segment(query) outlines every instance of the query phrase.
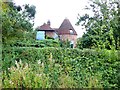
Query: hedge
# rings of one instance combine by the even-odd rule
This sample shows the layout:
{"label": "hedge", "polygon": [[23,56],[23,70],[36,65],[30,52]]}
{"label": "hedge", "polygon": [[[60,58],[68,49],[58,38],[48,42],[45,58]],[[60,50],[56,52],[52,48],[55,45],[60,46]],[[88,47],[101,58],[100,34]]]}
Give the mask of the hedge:
{"label": "hedge", "polygon": [[[119,54],[120,56],[120,51],[110,50],[98,50],[88,49],[82,50],[78,49],[62,48],[55,48],[51,47],[45,48],[27,48],[21,47],[23,48],[19,48],[15,47],[17,48],[9,48],[3,49],[3,64],[2,68],[7,71],[9,67],[14,66],[15,66],[15,60],[19,62],[19,60],[22,60],[23,63],[27,62],[28,64],[33,65],[37,68],[39,68],[35,66],[37,65],[36,62],[40,61],[46,65],[44,73],[47,74],[52,72],[48,70],[50,69],[48,68],[52,68],[56,70],[54,65],[57,64],[61,67],[58,68],[62,70],[62,71],[56,73],[55,75],[62,75],[59,73],[63,73],[66,75],[70,76],[69,78],[73,79],[76,86],[75,87],[89,87],[88,82],[92,88],[93,83],[96,82],[96,83],[98,82],[93,80],[98,80],[99,84],[99,86],[106,87],[119,87],[120,83],[119,84],[120,72],[120,59]],[[54,61],[53,67],[49,67],[49,62],[50,60]],[[57,80],[53,78],[55,77],[52,78],[55,80]],[[51,77],[48,78],[51,79]],[[91,82],[88,81],[90,81],[91,78]],[[92,79],[93,78],[95,79]]]}
{"label": "hedge", "polygon": [[[17,40],[9,42],[10,43],[6,45],[8,46],[15,47],[60,47],[60,41],[51,39],[47,39],[43,40],[30,40],[32,41],[28,40],[24,40],[20,41],[22,40]],[[6,47],[6,46],[5,45],[5,47]]]}
{"label": "hedge", "polygon": [[66,48],[62,48],[48,47],[42,48],[26,47],[20,47],[22,48],[14,47],[9,47],[11,48],[7,48],[3,49],[2,54],[2,56],[4,61],[8,61],[12,63],[13,62],[16,60],[20,60],[20,59],[25,61],[26,62],[35,62],[37,60],[48,60],[52,54],[52,59],[56,61],[57,62],[61,62],[65,59],[67,58],[68,59],[75,59],[79,57],[85,57],[93,59],[97,59],[96,58],[107,60],[106,62],[112,63],[118,60],[120,60],[119,54],[120,56],[120,51],[104,50],[98,50],[86,49],[82,50],[75,48],[76,49]]}

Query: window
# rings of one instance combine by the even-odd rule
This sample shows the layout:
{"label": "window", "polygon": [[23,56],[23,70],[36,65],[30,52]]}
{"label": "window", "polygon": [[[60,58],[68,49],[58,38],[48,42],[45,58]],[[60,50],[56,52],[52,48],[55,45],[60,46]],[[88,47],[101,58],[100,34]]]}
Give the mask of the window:
{"label": "window", "polygon": [[68,29],[70,30],[70,34],[73,34],[73,30],[72,29]]}
{"label": "window", "polygon": [[53,38],[56,39],[58,38],[58,36],[55,32]]}
{"label": "window", "polygon": [[45,31],[37,31],[36,38],[38,40],[44,40],[45,38]]}

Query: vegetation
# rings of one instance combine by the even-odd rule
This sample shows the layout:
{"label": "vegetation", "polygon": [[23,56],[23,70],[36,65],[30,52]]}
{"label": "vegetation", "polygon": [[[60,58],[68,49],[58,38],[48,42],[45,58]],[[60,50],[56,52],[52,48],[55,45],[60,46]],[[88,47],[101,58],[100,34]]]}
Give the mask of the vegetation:
{"label": "vegetation", "polygon": [[64,42],[61,42],[48,37],[46,40],[40,41],[35,40],[35,36],[36,32],[33,29],[33,23],[35,15],[35,6],[25,5],[23,7],[17,6],[12,2],[2,2],[2,13],[1,11],[2,17],[2,49],[2,56],[0,56],[2,59],[2,85],[0,82],[0,88],[28,88],[113,88],[115,89],[120,88],[120,56],[119,58],[120,53],[119,48],[120,50],[120,16],[119,18],[120,9],[119,2],[115,2],[114,0],[107,2],[104,0],[92,0],[89,8],[93,10],[94,15],[90,16],[86,14],[79,18],[78,25],[82,22],[86,29],[86,33],[82,36],[84,37],[78,39],[77,48],[73,49],[68,47],[70,46],[68,41]]}
{"label": "vegetation", "polygon": [[29,40],[26,39],[22,41],[20,40],[16,40],[13,42],[9,43],[9,44],[8,48],[9,46],[12,47],[34,47],[38,48],[47,47],[60,47],[60,42],[57,40],[46,39],[44,40],[37,40],[33,39]]}
{"label": "vegetation", "polygon": [[[33,16],[34,17],[34,15],[32,16],[28,16],[32,14],[30,13],[28,13],[27,10],[28,9],[30,8],[26,8],[23,10],[22,11],[20,6],[16,6],[13,2],[2,2],[2,14],[1,12],[2,16],[2,40],[3,46],[8,46],[12,43],[16,42],[16,40],[21,40],[21,42],[25,39],[27,39],[25,38],[31,35],[28,33],[32,33],[33,31],[33,24],[30,23],[30,19],[31,21]],[[33,10],[35,13],[35,8]]]}
{"label": "vegetation", "polygon": [[119,88],[119,84],[120,72],[119,73],[120,67],[120,59],[119,55],[120,53],[119,51],[109,50],[87,50],[72,49],[56,48],[52,47],[54,48],[9,48],[9,50],[8,51],[4,50],[3,53],[3,66],[2,68],[4,72],[3,73],[3,87],[7,88],[8,87],[13,87],[11,88],[18,87],[16,88],[27,87],[32,87],[36,88],[40,87],[45,88],[57,87],[62,88],[109,88]]}
{"label": "vegetation", "polygon": [[120,28],[120,5],[119,1],[115,0],[91,0],[90,6],[87,6],[86,9],[88,10],[92,10],[93,14],[93,16],[89,16],[88,14],[83,15],[85,16],[80,16],[78,21],[77,23],[78,25],[81,24],[86,28],[86,32],[81,39],[78,39],[78,48],[99,48],[104,49],[102,48],[111,49],[120,49],[120,30],[119,32]]}

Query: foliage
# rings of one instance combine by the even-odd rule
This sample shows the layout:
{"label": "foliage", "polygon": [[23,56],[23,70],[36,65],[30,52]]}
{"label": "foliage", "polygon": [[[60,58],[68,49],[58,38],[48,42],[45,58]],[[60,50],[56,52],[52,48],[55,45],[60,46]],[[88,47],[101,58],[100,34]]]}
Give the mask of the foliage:
{"label": "foliage", "polygon": [[[114,6],[113,4],[117,5],[119,4],[113,3],[111,4],[109,2],[106,6],[106,2],[93,2],[92,10],[96,10],[96,7],[101,7],[96,11],[92,11],[96,14],[92,17],[88,17],[90,16],[86,14],[83,18],[81,16],[78,23],[87,19],[88,21],[82,24],[86,26],[87,32],[83,37],[78,39],[78,47],[83,50],[78,49],[74,49],[68,48],[70,43],[69,41],[61,42],[61,48],[60,46],[60,42],[56,40],[47,39],[42,41],[43,40],[37,41],[35,39],[35,33],[32,28],[33,24],[30,23],[30,19],[32,20],[35,15],[35,7],[33,6],[25,5],[23,11],[21,6],[17,6],[12,3],[2,3],[2,24],[3,22],[2,29],[3,29],[2,36],[3,41],[2,58],[2,72],[3,76],[2,81],[2,85],[0,84],[3,88],[120,88],[120,59],[119,54],[120,56],[120,51],[111,48],[119,48],[119,22],[119,7]],[[97,48],[99,49],[84,49],[82,48],[91,48]],[[113,49],[111,50],[101,49],[98,48],[102,48]],[[42,48],[35,48],[37,47],[44,47]],[[111,6],[108,8],[109,4]],[[22,15],[21,13],[22,10]]]}
{"label": "foliage", "polygon": [[[34,47],[38,48],[49,47],[60,47],[60,44],[58,40],[44,39],[46,40],[35,40],[34,38],[28,39],[27,38],[29,37],[26,37],[26,39],[22,41],[20,40],[15,40],[17,41],[13,43],[13,41],[10,45],[10,46],[15,47]],[[30,35],[29,33],[28,35]]]}
{"label": "foliage", "polygon": [[[25,88],[30,88],[35,87],[33,88],[44,87],[50,87],[46,84],[48,84],[47,81],[48,83],[48,78],[46,76],[43,71],[44,70],[43,66],[42,66],[38,64],[35,64],[39,67],[35,70],[33,70],[33,68],[27,63],[23,64],[20,60],[19,64],[18,62],[15,62],[16,67],[12,66],[13,67],[9,68],[9,74],[7,74],[6,70],[3,74],[3,78],[5,79],[3,83],[4,83],[4,88],[14,88],[18,87],[16,88],[22,88],[20,87]],[[10,76],[9,77],[9,78],[6,77]]]}
{"label": "foliage", "polygon": [[91,16],[87,14],[86,14],[83,16],[79,16],[79,19],[77,23],[78,25],[80,24],[85,27],[86,31],[86,33],[84,34],[79,42],[82,43],[80,44],[82,45],[77,47],[90,48],[101,48],[114,49],[112,48],[119,49],[120,47],[120,34],[119,30],[120,26],[119,27],[120,23],[120,19],[119,21],[120,13],[119,15],[120,11],[120,5],[118,1],[114,0],[91,0],[91,2],[89,6],[87,6],[86,10],[92,10],[93,14],[93,16]]}
{"label": "foliage", "polygon": [[31,5],[27,4],[24,6],[25,11],[23,12],[27,12],[27,16],[30,18],[34,18],[35,16],[36,11],[35,8],[37,8],[33,5],[29,6]]}
{"label": "foliage", "polygon": [[22,41],[25,39],[25,35],[29,34],[28,33],[28,32],[32,32],[33,30],[33,24],[31,24],[29,19],[26,19],[29,17],[25,15],[26,13],[24,10],[22,14],[21,14],[18,9],[19,7],[20,9],[20,6],[16,6],[13,2],[2,2],[2,8],[3,8],[1,13],[2,15],[2,40],[3,46],[9,45],[11,43],[17,42],[15,41],[18,40],[18,39]]}
{"label": "foliage", "polygon": [[83,47],[82,38],[77,38],[77,45],[76,43],[77,48],[82,49],[83,49]]}
{"label": "foliage", "polygon": [[36,45],[38,45],[38,47],[60,47],[59,41],[58,40],[46,39],[44,40],[36,41]]}
{"label": "foliage", "polygon": [[[49,87],[72,88],[118,88],[119,86],[119,80],[120,60],[120,56],[119,58],[120,51],[112,50],[98,50],[100,49],[94,50],[86,49],[82,50],[78,49],[73,49],[67,48],[69,49],[50,47],[52,48],[17,48],[13,47],[13,48],[4,49],[3,52],[3,66],[2,66],[4,78],[3,83],[3,87],[41,87],[45,88]],[[16,62],[21,63],[20,59],[21,61],[22,59],[22,66],[18,68],[18,66],[14,63]],[[17,82],[18,80],[18,84],[13,83],[13,86],[9,83],[12,79],[12,82]],[[22,73],[17,73],[20,71]],[[9,68],[13,68],[14,69],[9,69]],[[27,67],[27,69],[24,68]],[[26,70],[28,71],[23,71]],[[12,78],[15,77],[17,78]]]}
{"label": "foliage", "polygon": [[52,37],[50,37],[46,35],[46,39],[53,39],[54,41],[54,38]]}
{"label": "foliage", "polygon": [[70,48],[70,41],[68,40],[64,41],[60,41],[60,46],[63,48]]}

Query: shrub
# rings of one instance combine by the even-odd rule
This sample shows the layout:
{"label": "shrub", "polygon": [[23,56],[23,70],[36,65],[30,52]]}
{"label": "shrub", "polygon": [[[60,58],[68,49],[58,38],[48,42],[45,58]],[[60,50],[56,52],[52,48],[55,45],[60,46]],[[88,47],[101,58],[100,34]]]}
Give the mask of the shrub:
{"label": "shrub", "polygon": [[16,60],[15,65],[17,66],[13,66],[9,68],[8,67],[9,74],[5,71],[3,74],[3,79],[4,77],[3,83],[3,87],[6,88],[24,88],[22,87],[27,88],[31,88],[35,87],[33,88],[47,87],[49,88],[48,78],[46,76],[43,72],[44,69],[42,65],[36,64],[38,67],[35,71],[34,68],[31,67],[31,65],[26,63],[24,65],[20,60],[19,64]]}
{"label": "shrub", "polygon": [[[35,47],[25,48],[21,47],[21,48],[14,47],[10,48],[4,48],[3,51],[3,66],[2,64],[3,71],[8,72],[10,71],[7,69],[13,66],[15,67],[16,66],[14,62],[17,60],[17,62],[20,62],[21,59],[23,63],[28,63],[30,66],[30,70],[28,75],[33,75],[29,78],[37,78],[34,80],[39,80],[40,78],[41,77],[34,76],[34,73],[37,74],[37,72],[40,72],[46,77],[44,82],[41,83],[44,83],[43,87],[63,87],[63,89],[66,85],[66,89],[68,87],[76,87],[83,88],[87,87],[92,88],[108,88],[108,87],[112,88],[119,87],[119,80],[120,60],[119,55],[120,51],[110,50],[102,50],[84,49],[85,50],[66,48],[67,49],[61,48],[48,47],[44,48],[33,48]],[[35,83],[31,86],[33,87],[42,87],[38,84],[42,82],[35,81],[32,81]],[[39,62],[42,65],[44,65],[43,69],[42,69],[44,71],[40,71],[41,69],[38,68],[42,68],[35,62]],[[10,77],[7,77],[7,73],[5,73],[6,78],[8,78]],[[10,79],[6,80],[8,81]]]}
{"label": "shrub", "polygon": [[26,41],[21,41],[23,42],[19,41],[18,41],[13,44],[12,45],[12,46],[23,47],[42,47],[40,48],[45,47],[60,47],[59,41],[58,40],[46,39],[44,40],[36,40],[28,41],[30,40]]}

